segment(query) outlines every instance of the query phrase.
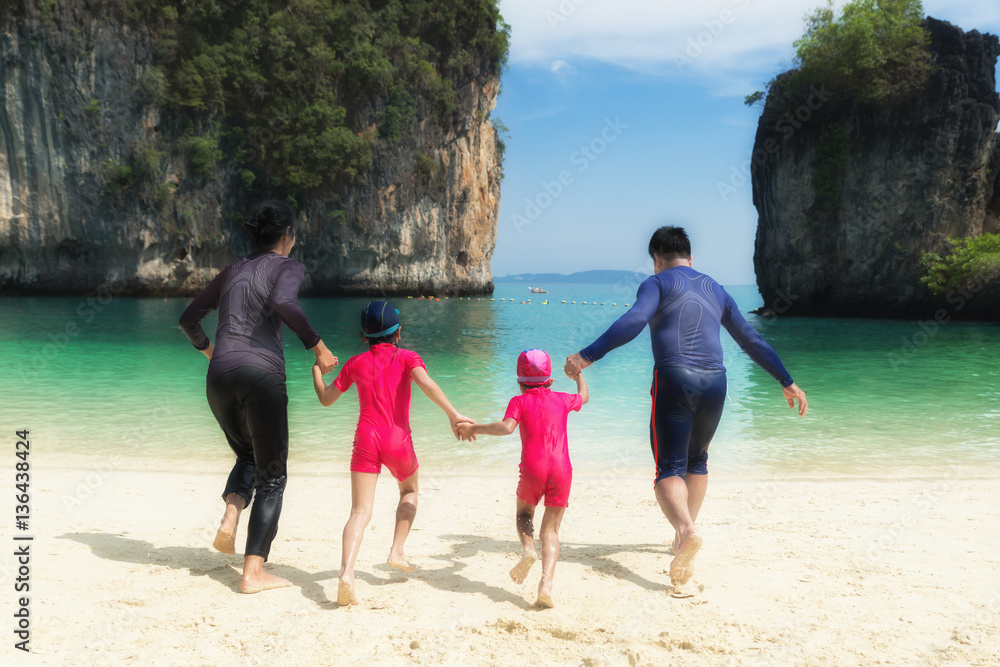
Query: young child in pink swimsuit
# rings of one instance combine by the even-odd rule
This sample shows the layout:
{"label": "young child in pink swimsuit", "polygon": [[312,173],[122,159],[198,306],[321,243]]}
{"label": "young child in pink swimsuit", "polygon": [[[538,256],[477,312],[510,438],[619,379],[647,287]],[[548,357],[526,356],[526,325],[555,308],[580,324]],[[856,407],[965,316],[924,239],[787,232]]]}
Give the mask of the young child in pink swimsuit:
{"label": "young child in pink swimsuit", "polygon": [[582,373],[576,374],[577,394],[549,391],[552,383],[550,358],[543,350],[531,349],[520,353],[517,364],[517,379],[522,393],[510,399],[503,421],[486,424],[463,423],[458,425],[458,435],[464,440],[475,440],[478,434],[509,435],[519,426],[522,445],[519,482],[516,493],[517,532],[523,547],[523,556],[509,573],[516,583],[523,583],[537,557],[534,545],[533,520],[536,507],[544,495],[545,507],[540,533],[542,544],[542,575],[538,588],[537,606],[553,607],[552,593],[554,570],[560,547],[558,532],[568,501],[572,477],[572,469],[568,453],[567,420],[569,411],[578,411],[590,398]]}
{"label": "young child in pink swimsuit", "polygon": [[362,339],[370,348],[346,361],[332,385],[326,386],[319,366],[313,366],[314,389],[322,405],[329,406],[340,398],[353,384],[357,385],[360,408],[351,461],[352,499],[351,515],[343,530],[343,549],[337,599],[338,605],[359,604],[354,588],[355,579],[354,567],[364,532],[371,518],[376,484],[383,464],[398,481],[400,496],[392,545],[387,562],[391,566],[410,573],[414,568],[404,557],[404,545],[416,513],[418,489],[417,461],[412,442],[409,418],[412,380],[448,417],[454,433],[459,422],[469,421],[455,410],[443,392],[428,374],[424,363],[416,352],[399,348],[400,326],[397,310],[387,303],[376,301],[368,304],[362,312]]}

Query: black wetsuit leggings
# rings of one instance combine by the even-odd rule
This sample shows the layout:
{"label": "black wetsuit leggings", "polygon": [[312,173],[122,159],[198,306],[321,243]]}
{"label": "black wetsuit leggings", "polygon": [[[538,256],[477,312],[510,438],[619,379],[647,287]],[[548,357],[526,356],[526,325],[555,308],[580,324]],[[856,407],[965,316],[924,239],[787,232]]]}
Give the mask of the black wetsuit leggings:
{"label": "black wetsuit leggings", "polygon": [[255,488],[256,493],[249,519],[245,555],[256,555],[267,559],[271,544],[276,534],[286,480],[286,470],[288,449],[287,396],[284,377],[252,367],[243,366],[224,373],[207,383],[207,396],[210,407],[237,458],[223,493],[224,500],[231,492],[242,496],[249,507]]}

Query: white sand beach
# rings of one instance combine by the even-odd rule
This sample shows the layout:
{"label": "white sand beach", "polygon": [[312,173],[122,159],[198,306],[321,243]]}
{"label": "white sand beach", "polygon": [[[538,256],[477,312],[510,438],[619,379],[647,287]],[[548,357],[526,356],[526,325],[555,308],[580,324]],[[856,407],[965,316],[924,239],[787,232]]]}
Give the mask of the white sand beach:
{"label": "white sand beach", "polygon": [[[359,607],[338,608],[335,602],[341,530],[349,509],[349,476],[292,474],[268,570],[292,580],[294,587],[251,595],[238,593],[241,557],[223,555],[209,548],[224,505],[218,497],[227,471],[214,475],[151,472],[35,469],[33,475],[31,590],[31,656],[15,650],[10,630],[1,652],[3,664],[185,665],[554,664],[579,665],[993,665],[1000,664],[1000,521],[996,478],[971,479],[954,471],[939,479],[713,480],[700,522],[705,541],[686,598],[672,598],[668,572],[671,531],[655,504],[648,475],[606,474],[602,479],[578,474],[562,531],[563,551],[556,573],[553,610],[532,607],[540,567],[536,564],[525,585],[515,585],[506,574],[518,558],[513,513],[514,476],[423,477],[418,518],[406,551],[420,569],[409,576],[384,565],[391,537],[397,490],[387,474],[380,481],[374,517],[358,558]],[[12,557],[0,558],[5,609],[14,607]]]}

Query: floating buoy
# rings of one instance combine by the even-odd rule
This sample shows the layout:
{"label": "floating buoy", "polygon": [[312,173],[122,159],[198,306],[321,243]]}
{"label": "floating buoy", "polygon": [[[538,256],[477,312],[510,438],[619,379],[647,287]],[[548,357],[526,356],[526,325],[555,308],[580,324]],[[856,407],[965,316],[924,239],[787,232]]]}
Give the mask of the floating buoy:
{"label": "floating buoy", "polygon": [[502,298],[499,300],[504,301],[505,301],[505,298]]}
{"label": "floating buoy", "polygon": [[567,302],[564,300],[562,300],[561,303],[564,304]]}
{"label": "floating buoy", "polygon": [[489,299],[492,301],[493,301],[497,300],[494,298]]}
{"label": "floating buoy", "polygon": [[626,302],[625,307],[629,307],[629,304],[627,303]]}
{"label": "floating buoy", "polygon": [[614,303],[611,305],[616,306],[617,306],[617,303]]}
{"label": "floating buoy", "polygon": [[602,301],[600,305],[604,306],[606,304],[603,302]]}
{"label": "floating buoy", "polygon": [[407,296],[407,299],[411,299],[414,297],[410,296]]}
{"label": "floating buoy", "polygon": [[543,301],[543,305],[547,305],[549,302],[550,301],[547,300]]}
{"label": "floating buoy", "polygon": [[576,301],[572,301],[571,303],[575,305],[576,303]]}

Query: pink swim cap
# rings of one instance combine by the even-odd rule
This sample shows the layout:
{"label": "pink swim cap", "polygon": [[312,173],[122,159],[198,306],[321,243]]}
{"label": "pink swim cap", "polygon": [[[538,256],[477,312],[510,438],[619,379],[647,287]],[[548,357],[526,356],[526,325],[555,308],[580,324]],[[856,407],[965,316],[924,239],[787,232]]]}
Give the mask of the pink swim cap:
{"label": "pink swim cap", "polygon": [[538,349],[529,349],[521,352],[518,358],[517,365],[517,381],[526,384],[542,384],[548,381],[551,376],[551,363],[548,354],[542,350]]}

